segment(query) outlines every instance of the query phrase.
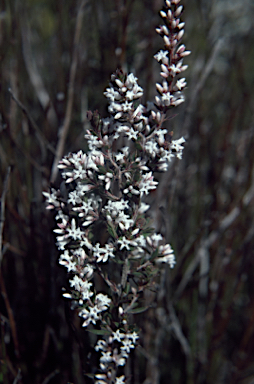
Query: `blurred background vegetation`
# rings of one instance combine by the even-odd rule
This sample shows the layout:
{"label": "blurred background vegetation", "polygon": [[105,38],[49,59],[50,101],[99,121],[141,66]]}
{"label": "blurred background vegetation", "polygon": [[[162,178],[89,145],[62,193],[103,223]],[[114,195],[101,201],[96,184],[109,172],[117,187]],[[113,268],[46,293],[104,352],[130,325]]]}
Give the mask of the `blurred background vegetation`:
{"label": "blurred background vegetation", "polygon": [[[62,287],[67,286],[67,275],[57,262],[58,257],[52,233],[54,222],[51,214],[45,211],[42,193],[50,184],[58,186],[61,180],[52,178],[52,165],[57,154],[61,154],[60,140],[64,143],[63,154],[86,148],[82,133],[88,126],[85,112],[98,109],[104,117],[107,113],[103,93],[111,73],[119,66],[134,72],[145,91],[144,102],[155,96],[154,84],[159,78],[158,64],[151,58],[163,45],[153,29],[161,22],[158,14],[163,0],[57,0],[2,0],[0,7],[0,193],[5,206],[0,283],[1,346],[0,353],[0,383],[44,384],[49,383],[88,383],[82,372],[89,371],[89,340],[76,315],[61,297]],[[168,128],[174,131],[175,139],[183,135],[187,141],[182,161],[175,162],[161,179],[161,185],[153,199],[154,226],[164,234],[175,250],[177,265],[173,271],[165,270],[158,279],[158,294],[148,293],[146,300],[152,307],[137,320],[143,327],[142,341],[126,370],[132,384],[215,384],[228,383],[250,384],[254,383],[254,178],[254,93],[254,33],[253,29],[254,7],[252,0],[183,0],[186,31],[184,42],[193,54],[186,59],[188,88],[184,105],[177,108],[177,115],[168,121]],[[9,185],[4,197],[4,179]]]}

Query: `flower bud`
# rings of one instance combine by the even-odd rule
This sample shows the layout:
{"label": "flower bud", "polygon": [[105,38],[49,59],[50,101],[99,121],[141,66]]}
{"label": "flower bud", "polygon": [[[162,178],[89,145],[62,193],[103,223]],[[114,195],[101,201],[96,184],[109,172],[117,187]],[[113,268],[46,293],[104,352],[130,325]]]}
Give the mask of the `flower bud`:
{"label": "flower bud", "polygon": [[163,38],[164,40],[164,42],[167,47],[170,47],[171,43],[170,45],[170,40],[169,39],[165,34]]}
{"label": "flower bud", "polygon": [[140,228],[136,228],[136,229],[132,231],[132,236],[135,236],[140,230]]}
{"label": "flower bud", "polygon": [[68,293],[63,293],[63,295],[62,296],[66,298],[72,298],[72,295]]}
{"label": "flower bud", "polygon": [[191,51],[183,51],[185,52],[181,53],[181,57],[185,57],[191,54]]}
{"label": "flower bud", "polygon": [[177,38],[179,40],[183,37],[184,33],[184,29],[180,29],[182,30],[178,33]]}
{"label": "flower bud", "polygon": [[170,9],[167,11],[167,15],[170,20],[172,17],[172,11]]}
{"label": "flower bud", "polygon": [[180,15],[183,9],[183,6],[182,5],[180,6],[176,9],[175,14],[176,17]]}
{"label": "flower bud", "polygon": [[162,93],[163,93],[163,87],[158,83],[156,83],[156,87],[159,92]]}
{"label": "flower bud", "polygon": [[116,79],[115,82],[119,88],[122,88],[123,87],[123,83],[120,81],[122,80]]}
{"label": "flower bud", "polygon": [[160,14],[162,18],[166,18],[167,16],[166,12],[162,11],[160,11]]}
{"label": "flower bud", "polygon": [[172,29],[176,28],[176,24],[177,26],[176,21],[174,18],[171,23],[171,27]]}
{"label": "flower bud", "polygon": [[118,310],[120,316],[123,315],[124,311],[122,307],[119,307]]}
{"label": "flower bud", "polygon": [[179,23],[177,27],[179,28],[177,29],[181,29],[185,26],[185,22],[181,22],[183,23]]}
{"label": "flower bud", "polygon": [[169,35],[169,31],[167,27],[166,27],[164,24],[162,28],[164,33],[164,34],[168,36]]}

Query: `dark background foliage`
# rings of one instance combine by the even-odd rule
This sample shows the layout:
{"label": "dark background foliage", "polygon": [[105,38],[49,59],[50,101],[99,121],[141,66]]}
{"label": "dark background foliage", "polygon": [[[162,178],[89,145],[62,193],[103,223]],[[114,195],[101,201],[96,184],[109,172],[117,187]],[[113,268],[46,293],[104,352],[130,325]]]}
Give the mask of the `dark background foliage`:
{"label": "dark background foliage", "polygon": [[[53,161],[63,126],[69,128],[64,144],[64,153],[86,148],[82,133],[88,126],[85,111],[97,109],[106,117],[106,104],[103,93],[111,73],[119,66],[134,72],[145,91],[144,100],[151,100],[155,94],[154,84],[159,78],[158,64],[151,58],[163,45],[153,28],[160,23],[158,13],[163,3],[159,0],[99,0],[95,1],[3,0],[0,6],[0,187],[1,194],[9,166],[10,172],[6,197],[0,282],[1,286],[0,306],[1,324],[0,383],[87,383],[82,371],[91,369],[89,337],[80,326],[80,321],[61,296],[62,287],[67,286],[67,275],[57,262],[58,257],[52,233],[54,222],[51,214],[45,211],[42,192],[48,189]],[[154,226],[162,231],[175,250],[177,265],[173,271],[163,270],[157,282],[157,294],[148,293],[146,299],[152,308],[136,320],[143,326],[142,342],[127,368],[132,383],[157,384],[229,383],[250,384],[254,382],[254,321],[253,272],[254,156],[253,93],[254,35],[252,27],[254,8],[251,0],[190,0],[184,1],[186,30],[183,41],[193,54],[185,61],[190,65],[186,75],[189,86],[186,92],[186,103],[176,109],[177,115],[168,121],[168,128],[174,131],[175,139],[183,135],[187,140],[183,160],[172,163],[169,172],[161,178],[161,186],[152,198]]]}

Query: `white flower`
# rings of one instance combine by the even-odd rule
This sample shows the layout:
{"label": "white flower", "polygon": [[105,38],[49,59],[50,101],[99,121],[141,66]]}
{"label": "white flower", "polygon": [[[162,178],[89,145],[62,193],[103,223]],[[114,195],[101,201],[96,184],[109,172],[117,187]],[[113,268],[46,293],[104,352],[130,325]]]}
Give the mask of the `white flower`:
{"label": "white flower", "polygon": [[159,251],[161,255],[164,255],[156,260],[157,263],[165,263],[169,264],[172,269],[176,263],[174,254],[173,250],[169,244],[165,244],[167,245],[162,245],[159,247]]}
{"label": "white flower", "polygon": [[60,220],[64,221],[63,220],[67,221],[68,220],[68,216],[64,214],[62,210],[59,210],[55,217],[55,220]]}
{"label": "white flower", "polygon": [[97,258],[97,262],[105,262],[107,261],[109,257],[114,258],[115,256],[113,252],[114,248],[113,245],[109,244],[105,244],[105,246],[101,248],[99,243],[97,243],[94,248],[93,252],[95,257]]}
{"label": "white flower", "polygon": [[154,248],[157,248],[158,245],[161,240],[163,240],[163,238],[161,234],[156,234],[156,233],[150,236],[147,236],[146,240],[149,245]]}
{"label": "white flower", "polygon": [[57,236],[57,242],[61,248],[59,249],[63,249],[63,246],[67,244],[68,242],[68,237],[71,237],[75,240],[79,240],[81,239],[83,234],[85,234],[79,229],[81,228],[76,228],[75,218],[74,220],[73,218],[70,225],[67,221],[68,220],[63,219],[61,224],[57,224],[59,228],[55,229],[54,230],[55,233],[60,234],[60,236]]}
{"label": "white flower", "polygon": [[67,169],[62,172],[62,176],[66,179],[66,183],[70,183],[74,180],[79,179],[83,180],[87,178],[87,170],[93,170],[98,171],[97,165],[95,163],[93,159],[94,155],[94,152],[92,157],[91,153],[87,155],[80,151],[77,153],[73,153],[70,155],[68,155],[68,159],[66,158],[61,161],[63,162],[64,160],[68,161],[69,165]]}
{"label": "white flower", "polygon": [[125,382],[125,377],[123,374],[121,377],[117,377],[115,383],[116,384],[124,384]]}
{"label": "white flower", "polygon": [[90,134],[90,132],[88,131],[89,133],[84,136],[86,138],[90,151],[93,151],[94,149],[101,148],[103,145],[103,141],[99,139],[100,138],[94,135]]}
{"label": "white flower", "polygon": [[131,185],[129,187],[123,190],[123,193],[128,194],[130,192],[131,194],[138,195],[140,194],[140,191],[136,189]]}
{"label": "white flower", "polygon": [[97,177],[101,180],[104,180],[105,182],[105,189],[108,190],[109,190],[111,183],[111,179],[113,178],[113,174],[110,172],[108,172],[104,175],[100,175]]}
{"label": "white flower", "polygon": [[127,334],[127,337],[132,340],[135,345],[137,339],[139,339],[139,337],[137,333],[135,332],[134,332],[130,334]]}
{"label": "white flower", "polygon": [[126,157],[130,154],[129,153],[130,150],[128,146],[121,148],[121,150],[124,154]]}
{"label": "white flower", "polygon": [[125,82],[125,83],[128,89],[131,89],[136,83],[137,85],[137,81],[138,79],[132,74],[134,73],[130,73],[130,75],[129,73]]}
{"label": "white flower", "polygon": [[65,246],[67,245],[69,241],[63,237],[58,236],[57,239],[56,245],[60,251],[64,251],[65,250]]}
{"label": "white flower", "polygon": [[185,80],[185,78],[182,78],[178,80],[177,81],[175,85],[178,90],[182,90],[187,84]]}
{"label": "white flower", "polygon": [[168,52],[169,51],[165,51],[161,50],[155,55],[154,56],[154,57],[158,62],[166,58],[167,58]]}
{"label": "white flower", "polygon": [[86,237],[83,237],[83,238],[80,243],[81,248],[82,247],[84,246],[91,250],[93,247],[93,246]]}
{"label": "white flower", "polygon": [[81,231],[79,227],[77,229],[76,227],[76,223],[74,217],[71,222],[71,226],[66,228],[66,230],[68,234],[68,236],[73,238],[73,240],[79,240],[81,239],[84,232]]}
{"label": "white flower", "polygon": [[75,290],[80,291],[81,291],[82,287],[84,289],[90,289],[90,288],[92,285],[92,283],[88,283],[87,281],[83,281],[81,278],[76,275],[75,275],[72,280],[69,280],[70,285],[72,288],[73,286]]}
{"label": "white flower", "polygon": [[143,93],[143,89],[140,87],[141,86],[135,85],[132,90],[128,90],[126,94],[126,99],[129,100],[134,100],[138,98],[142,97]]}
{"label": "white flower", "polygon": [[168,132],[167,129],[158,129],[156,132],[156,136],[158,137],[157,141],[158,140],[159,145],[163,145],[165,141],[165,137],[164,137],[167,133]]}
{"label": "white flower", "polygon": [[116,113],[122,110],[121,104],[117,102],[112,101],[109,106],[108,109],[108,111],[112,114]]}
{"label": "white flower", "polygon": [[181,72],[181,68],[179,68],[179,63],[177,66],[173,64],[169,67],[172,77],[173,76],[174,76],[179,73]]}
{"label": "white flower", "polygon": [[112,87],[108,88],[107,88],[105,92],[104,91],[104,95],[111,101],[118,100],[122,97],[121,96],[118,91],[117,91]]}
{"label": "white flower", "polygon": [[159,149],[158,145],[155,141],[155,140],[152,139],[152,140],[147,141],[145,145],[145,151],[148,153],[154,158],[159,151]]}
{"label": "white flower", "polygon": [[83,201],[82,200],[79,195],[77,190],[73,190],[75,191],[69,192],[69,197],[67,201],[67,202],[72,204],[75,205],[79,204]]}
{"label": "white flower", "polygon": [[119,153],[115,155],[116,161],[121,163],[122,165],[124,162],[125,155],[123,153]]}
{"label": "white flower", "polygon": [[171,149],[174,149],[177,153],[177,155],[176,155],[180,160],[182,157],[182,152],[184,148],[184,146],[182,145],[185,141],[185,139],[183,137],[177,140],[172,140],[171,147]]}
{"label": "white flower", "polygon": [[144,247],[146,246],[146,240],[144,236],[145,235],[140,235],[140,236],[135,239],[135,240],[138,244],[139,246]]}
{"label": "white flower", "polygon": [[57,199],[57,192],[56,190],[52,188],[51,191],[51,193],[46,192],[42,192],[42,194],[46,197],[48,205],[46,208],[47,209],[53,209],[60,206],[60,202]]}
{"label": "white flower", "polygon": [[93,268],[90,264],[88,264],[82,269],[82,273],[84,276],[85,274],[87,278],[90,278],[93,274],[94,269]]}
{"label": "white flower", "polygon": [[95,384],[106,384],[108,382],[107,377],[107,375],[105,374],[97,374],[96,373],[95,378],[100,380],[97,380],[96,379]]}
{"label": "white flower", "polygon": [[133,219],[131,219],[130,220],[129,215],[126,215],[123,211],[119,212],[118,216],[115,221],[119,226],[122,230],[128,230],[132,225],[133,227],[134,223]]}
{"label": "white flower", "polygon": [[165,164],[165,161],[170,162],[172,158],[174,158],[175,157],[171,150],[166,150],[162,149],[160,154],[161,156],[159,163],[162,163],[159,167],[160,170],[165,171],[167,170],[168,166],[169,165]]}
{"label": "white flower", "polygon": [[109,200],[107,204],[106,206],[105,204],[104,210],[110,213],[113,217],[117,216],[118,213],[125,209],[129,207],[128,205],[128,201],[126,201],[123,199],[119,200],[121,201],[113,201]]}
{"label": "white flower", "polygon": [[[69,251],[68,250],[64,250],[64,253],[60,255],[59,262],[59,264],[66,266],[68,268],[68,272],[72,271],[71,270],[75,271],[76,269],[76,263],[73,262],[73,257],[69,255]],[[73,268],[69,268],[69,264],[73,265]]]}
{"label": "white flower", "polygon": [[119,328],[116,332],[113,332],[113,340],[115,340],[121,342],[121,340],[125,338],[125,334],[120,332]]}
{"label": "white flower", "polygon": [[171,92],[166,92],[168,93],[163,93],[161,97],[162,105],[165,106],[169,106],[171,103],[171,101],[173,97],[174,96],[169,93]]}
{"label": "white flower", "polygon": [[81,310],[80,309],[79,316],[86,320],[84,322],[82,325],[84,327],[89,325],[91,321],[95,326],[97,320],[101,319],[99,313],[101,312],[97,306],[96,305],[92,307],[88,307],[89,310],[85,309],[85,308]]}
{"label": "white flower", "polygon": [[87,216],[88,213],[93,210],[93,208],[91,202],[91,201],[87,200],[89,201],[82,201],[82,205],[78,207],[72,207],[73,211],[75,211],[79,212],[78,216],[81,217]]}
{"label": "white flower", "polygon": [[82,296],[82,300],[88,300],[93,294],[93,293],[90,289],[90,288],[92,285],[93,284],[87,281],[88,280],[83,280],[79,277],[76,274],[72,280],[69,280],[70,284],[70,286],[75,288],[75,290],[80,292]]}
{"label": "white flower", "polygon": [[81,294],[83,302],[84,301],[89,300],[92,295],[93,297],[93,292],[87,289],[83,289],[85,290],[81,290]]}
{"label": "white flower", "polygon": [[117,349],[114,349],[113,354],[113,360],[117,367],[118,366],[124,366],[126,361],[127,360],[123,357],[123,353],[118,354],[117,351]]}
{"label": "white flower", "polygon": [[102,351],[102,356],[100,358],[100,362],[103,363],[108,363],[112,361],[111,351],[106,352]]}
{"label": "white flower", "polygon": [[101,293],[100,293],[96,295],[95,302],[97,306],[98,311],[101,312],[107,310],[107,309],[111,302],[111,299],[107,296]]}
{"label": "white flower", "polygon": [[96,346],[95,345],[95,349],[98,353],[99,350],[106,351],[107,349],[108,344],[107,343],[105,340],[98,340]]}
{"label": "white flower", "polygon": [[[125,101],[125,102],[121,104],[122,108],[122,111],[125,112],[131,111],[133,107],[133,104],[127,101]],[[131,100],[131,98],[128,99]],[[129,90],[128,92],[130,92]]]}
{"label": "white flower", "polygon": [[82,165],[77,165],[75,169],[73,169],[72,173],[66,173],[66,175],[70,176],[68,180],[66,180],[66,183],[70,182],[76,179],[85,179],[87,177],[87,173],[85,169],[84,169]]}
{"label": "white flower", "polygon": [[78,247],[80,248],[77,248],[73,250],[72,249],[73,254],[77,257],[79,262],[83,262],[87,256],[85,251],[82,247]]}
{"label": "white flower", "polygon": [[88,326],[89,325],[91,321],[90,316],[90,314],[88,310],[84,308],[85,309],[80,310],[79,315],[79,316],[84,318],[85,320],[83,324],[81,325],[84,327]]}
{"label": "white flower", "polygon": [[[145,111],[145,107],[141,104],[139,104],[135,110],[133,114],[133,118],[136,118],[136,120],[144,120],[147,124],[147,119],[141,114]],[[136,123],[135,126],[137,125]]]}
{"label": "white flower", "polygon": [[135,92],[134,94],[133,90],[128,90],[126,94],[127,101],[128,100],[134,100],[135,96]]}
{"label": "white flower", "polygon": [[130,250],[130,246],[134,246],[138,244],[134,241],[128,240],[124,235],[121,240],[120,238],[118,241],[118,244],[120,244],[120,250],[124,249],[124,248],[128,250]]}
{"label": "white flower", "polygon": [[173,98],[171,103],[172,105],[177,106],[184,102],[185,101],[184,94],[183,96],[180,92],[177,94],[175,94]]}
{"label": "white flower", "polygon": [[128,354],[130,351],[130,349],[135,348],[134,344],[132,342],[129,338],[124,338],[126,339],[122,340],[122,346],[119,348],[123,351],[126,351]]}
{"label": "white flower", "polygon": [[138,210],[139,213],[144,213],[148,210],[149,210],[150,207],[151,206],[143,202],[141,202],[141,204]]}
{"label": "white flower", "polygon": [[146,196],[148,194],[150,190],[156,189],[158,182],[154,181],[153,179],[152,172],[149,172],[142,176],[142,178],[139,184],[139,189],[141,197],[142,197],[145,192]]}
{"label": "white flower", "polygon": [[118,224],[121,229],[124,230],[128,230],[134,223],[134,222],[130,217],[130,216],[124,213],[123,210],[129,208],[129,203],[123,199],[120,200],[115,202],[109,200],[107,205],[103,208],[103,211],[106,215],[108,221],[111,222],[114,220],[116,224]]}
{"label": "white flower", "polygon": [[128,138],[130,140],[132,139],[137,140],[137,137],[139,132],[134,130],[132,127],[127,126],[123,125],[119,125],[117,128],[117,132],[119,133],[124,132],[125,134]]}
{"label": "white flower", "polygon": [[[95,384],[106,384],[107,382],[107,375],[104,375],[104,379],[102,375],[101,374],[102,379],[97,380],[96,379]],[[98,376],[97,374],[96,377]]]}
{"label": "white flower", "polygon": [[133,139],[136,140],[137,140],[138,134],[139,132],[134,130],[132,127],[127,131],[125,133],[129,140]]}

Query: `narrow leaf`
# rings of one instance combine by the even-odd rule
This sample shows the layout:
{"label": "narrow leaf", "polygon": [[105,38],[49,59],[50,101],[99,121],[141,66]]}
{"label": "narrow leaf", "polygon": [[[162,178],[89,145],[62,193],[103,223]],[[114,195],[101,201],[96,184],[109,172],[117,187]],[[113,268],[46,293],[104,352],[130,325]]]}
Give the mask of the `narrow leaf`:
{"label": "narrow leaf", "polygon": [[127,312],[129,313],[134,314],[145,312],[148,308],[149,310],[149,307],[138,307],[140,308],[131,309]]}
{"label": "narrow leaf", "polygon": [[94,329],[87,329],[88,332],[98,335],[109,335],[110,333],[111,332],[105,329],[98,330]]}

